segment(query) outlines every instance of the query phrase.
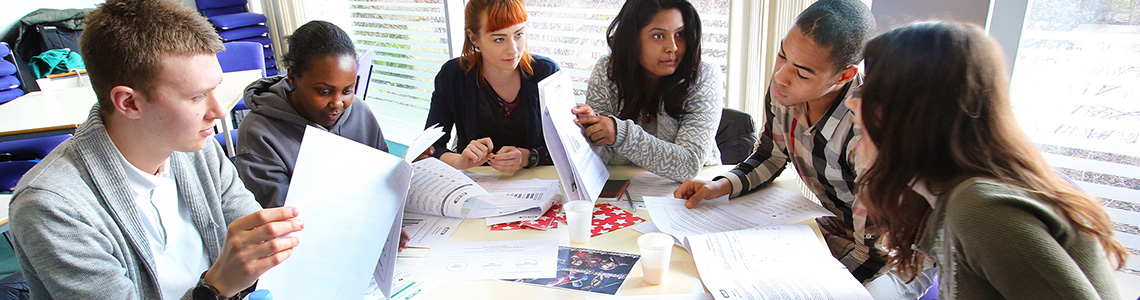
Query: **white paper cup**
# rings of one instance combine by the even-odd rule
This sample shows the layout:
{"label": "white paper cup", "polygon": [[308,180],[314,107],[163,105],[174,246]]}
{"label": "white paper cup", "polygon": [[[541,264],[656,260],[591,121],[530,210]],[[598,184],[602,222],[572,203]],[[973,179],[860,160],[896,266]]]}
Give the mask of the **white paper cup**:
{"label": "white paper cup", "polygon": [[571,242],[576,243],[583,243],[588,242],[591,236],[592,226],[592,214],[594,206],[591,201],[571,201],[564,204],[563,207],[570,234]]}
{"label": "white paper cup", "polygon": [[651,285],[663,284],[669,272],[671,253],[674,243],[673,237],[663,233],[647,233],[641,235],[638,239],[638,245],[641,256],[640,259],[645,282]]}

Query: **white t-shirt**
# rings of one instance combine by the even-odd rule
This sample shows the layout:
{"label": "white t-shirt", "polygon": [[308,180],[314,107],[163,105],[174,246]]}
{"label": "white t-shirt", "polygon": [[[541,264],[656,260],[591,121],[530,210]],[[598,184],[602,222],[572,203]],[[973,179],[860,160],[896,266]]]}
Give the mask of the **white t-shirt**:
{"label": "white t-shirt", "polygon": [[179,201],[176,184],[170,171],[169,160],[163,163],[158,175],[154,175],[141,170],[128,162],[122,154],[116,151],[125,170],[129,184],[134,195],[134,199],[142,218],[156,270],[158,283],[164,299],[178,299],[196,285],[202,273],[206,271],[210,265],[204,249],[202,238],[193,223],[188,205]]}

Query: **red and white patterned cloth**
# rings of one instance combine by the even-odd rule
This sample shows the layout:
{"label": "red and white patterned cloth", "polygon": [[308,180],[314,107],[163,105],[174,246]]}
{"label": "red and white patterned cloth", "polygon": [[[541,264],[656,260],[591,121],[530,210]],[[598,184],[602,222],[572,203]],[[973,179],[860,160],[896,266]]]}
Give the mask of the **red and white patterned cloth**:
{"label": "red and white patterned cloth", "polygon": [[[625,210],[609,203],[597,203],[594,208],[593,213],[593,225],[591,237],[615,231],[645,221],[644,219],[640,218]],[[566,223],[565,214],[560,209],[556,217],[559,222]]]}
{"label": "red and white patterned cloth", "polygon": [[561,211],[561,205],[555,204],[542,215],[542,216],[535,220],[504,223],[491,226],[492,231],[514,230],[521,229],[534,229],[544,231],[549,229],[556,228],[558,223],[555,220],[555,214]]}
{"label": "red and white patterned cloth", "polygon": [[[593,222],[592,237],[611,232],[646,221],[629,212],[610,203],[597,203],[593,211]],[[536,220],[515,222],[500,224],[491,226],[491,230],[495,231],[525,229],[529,229],[546,230],[559,227],[557,222],[566,223],[564,212],[561,209],[561,205],[554,204],[543,216]]]}

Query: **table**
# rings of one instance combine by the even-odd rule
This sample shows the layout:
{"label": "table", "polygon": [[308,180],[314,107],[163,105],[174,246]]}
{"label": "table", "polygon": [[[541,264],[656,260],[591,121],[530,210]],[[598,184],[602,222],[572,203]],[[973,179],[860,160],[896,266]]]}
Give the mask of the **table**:
{"label": "table", "polygon": [[[49,92],[33,92],[20,97],[0,106],[0,119],[6,120],[0,124],[0,141],[13,140],[72,133],[88,118],[91,107],[97,102],[96,94],[90,86],[57,89]],[[227,112],[233,108],[246,86],[261,77],[260,69],[223,73],[223,80],[215,90],[215,94]],[[229,138],[229,113],[221,125]],[[232,144],[228,143],[227,150],[234,154]]]}
{"label": "table", "polygon": [[[446,282],[426,291],[426,299],[582,299],[588,296],[604,296],[604,294],[568,290],[496,280],[475,280]],[[636,295],[706,293],[705,288],[699,278],[692,256],[681,247],[673,247],[670,272],[667,284],[657,286],[645,285],[640,267],[635,267],[616,295]],[[546,232],[534,230],[490,231],[482,219],[467,219],[462,223],[447,242],[457,242],[536,239],[557,239],[568,235],[566,225]],[[636,239],[641,233],[629,227],[598,236],[583,244],[570,244],[570,246],[628,253],[638,253]],[[498,180],[545,179],[557,179],[554,167],[549,166],[519,171],[512,175],[504,175]],[[430,250],[409,248],[398,257],[398,263],[418,265]],[[794,172],[784,172],[774,182],[775,186],[792,191],[800,191]],[[644,169],[638,167],[620,166],[610,166],[611,179],[627,179]],[[705,167],[697,178],[708,179],[731,170],[734,166]],[[822,236],[814,219],[803,222],[812,227],[823,243]],[[495,173],[490,167],[479,167],[468,170],[477,173]],[[638,210],[635,215],[650,220],[647,210]]]}

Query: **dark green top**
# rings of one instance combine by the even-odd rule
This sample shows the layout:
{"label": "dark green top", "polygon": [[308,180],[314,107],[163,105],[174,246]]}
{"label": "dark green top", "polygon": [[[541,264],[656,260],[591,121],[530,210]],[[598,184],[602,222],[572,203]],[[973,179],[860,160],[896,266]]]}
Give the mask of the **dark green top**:
{"label": "dark green top", "polygon": [[972,178],[962,182],[948,193],[939,196],[917,239],[917,249],[927,254],[938,264],[940,276],[940,299],[1119,299],[1120,295],[1113,271],[1100,243],[1093,238],[1076,230],[1068,221],[1051,206],[1017,187],[982,178]]}

